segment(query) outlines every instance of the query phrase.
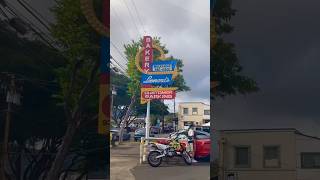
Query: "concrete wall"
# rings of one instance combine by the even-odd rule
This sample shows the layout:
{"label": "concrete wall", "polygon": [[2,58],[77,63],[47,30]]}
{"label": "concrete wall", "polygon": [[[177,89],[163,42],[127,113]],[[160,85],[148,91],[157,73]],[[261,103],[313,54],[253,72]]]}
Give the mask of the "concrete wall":
{"label": "concrete wall", "polygon": [[320,140],[318,139],[308,137],[297,134],[296,137],[296,149],[297,173],[297,180],[319,180],[320,178],[320,169],[302,169],[301,166],[301,156],[300,156],[302,152],[320,152]]}
{"label": "concrete wall", "polygon": [[[270,179],[274,180],[278,179],[285,180],[294,180],[296,176],[296,170],[295,143],[295,135],[293,131],[280,132],[278,131],[267,131],[263,132],[257,131],[245,131],[241,132],[224,132],[220,135],[226,139],[226,143],[224,147],[225,151],[224,156],[224,162],[226,171],[230,171],[238,173],[238,180],[270,180]],[[264,168],[263,161],[263,145],[280,145],[280,150],[281,168]],[[251,168],[241,168],[235,167],[235,155],[234,146],[242,146],[242,145],[251,147]]]}

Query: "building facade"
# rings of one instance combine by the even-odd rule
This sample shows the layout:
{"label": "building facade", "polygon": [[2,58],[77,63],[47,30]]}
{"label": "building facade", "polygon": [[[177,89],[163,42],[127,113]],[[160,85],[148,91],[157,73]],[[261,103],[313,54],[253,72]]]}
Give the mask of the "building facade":
{"label": "building facade", "polygon": [[189,127],[192,123],[195,126],[200,126],[203,124],[210,122],[210,105],[200,102],[181,102],[183,103],[179,103],[178,110],[178,129],[185,129]]}
{"label": "building facade", "polygon": [[305,135],[294,129],[252,129],[250,130],[230,130],[220,131],[219,157],[219,161],[221,169],[220,175],[224,177],[220,179],[247,180],[271,180],[317,180],[320,176],[320,139],[318,138]]}

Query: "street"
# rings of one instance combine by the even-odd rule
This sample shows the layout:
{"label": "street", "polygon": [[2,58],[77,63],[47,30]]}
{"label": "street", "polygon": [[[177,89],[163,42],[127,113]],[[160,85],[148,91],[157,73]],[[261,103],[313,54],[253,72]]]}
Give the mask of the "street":
{"label": "street", "polygon": [[209,179],[210,175],[210,162],[200,162],[194,163],[190,166],[186,165],[183,160],[178,157],[163,162],[160,167],[155,168],[150,166],[146,163],[147,164],[139,164],[139,142],[129,142],[125,142],[122,144],[111,148],[110,155],[110,160],[111,180],[146,180],[144,179],[161,180],[165,179],[168,180],[196,180],[200,179],[202,180]]}

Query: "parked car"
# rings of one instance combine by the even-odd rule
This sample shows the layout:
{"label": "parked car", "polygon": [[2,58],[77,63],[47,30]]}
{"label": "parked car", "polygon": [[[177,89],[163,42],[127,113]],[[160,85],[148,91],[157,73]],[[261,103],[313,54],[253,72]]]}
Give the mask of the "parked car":
{"label": "parked car", "polygon": [[174,130],[175,129],[171,126],[165,126],[163,130],[163,133],[166,133],[164,134],[168,133],[172,133]]}
{"label": "parked car", "polygon": [[[114,128],[109,131],[113,134],[112,135],[114,141],[118,141],[119,139],[120,129],[116,128]],[[122,138],[123,136],[123,141],[129,141],[131,137],[130,133],[127,133],[125,129],[124,130],[123,134]]]}
{"label": "parked car", "polygon": [[[134,140],[136,141],[140,141],[141,139],[141,137],[145,137],[145,128],[139,128],[141,129],[137,129],[134,134]],[[154,132],[153,134],[151,130],[149,136],[152,137],[154,137]]]}
{"label": "parked car", "polygon": [[197,126],[195,129],[199,131],[204,131],[208,133],[210,133],[210,126]]}
{"label": "parked car", "polygon": [[[195,130],[195,138],[194,142],[195,150],[195,158],[197,159],[206,158],[210,158],[210,144],[211,146],[210,134],[204,131]],[[171,133],[168,138],[169,139],[174,135],[176,135],[178,138],[179,139],[183,141],[187,141],[188,139],[186,130],[182,130],[182,131]],[[159,143],[166,144],[168,143],[168,140],[164,139],[160,140],[158,140]]]}
{"label": "parked car", "polygon": [[155,126],[151,126],[150,129],[150,133],[155,134],[159,134],[160,132],[160,127]]}

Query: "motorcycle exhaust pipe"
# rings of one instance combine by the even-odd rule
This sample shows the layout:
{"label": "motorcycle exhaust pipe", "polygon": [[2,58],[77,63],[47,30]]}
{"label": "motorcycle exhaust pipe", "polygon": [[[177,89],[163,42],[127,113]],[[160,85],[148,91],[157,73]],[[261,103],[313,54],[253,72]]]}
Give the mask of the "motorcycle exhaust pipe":
{"label": "motorcycle exhaust pipe", "polygon": [[166,155],[163,154],[155,157],[158,158],[156,159],[164,157]]}

